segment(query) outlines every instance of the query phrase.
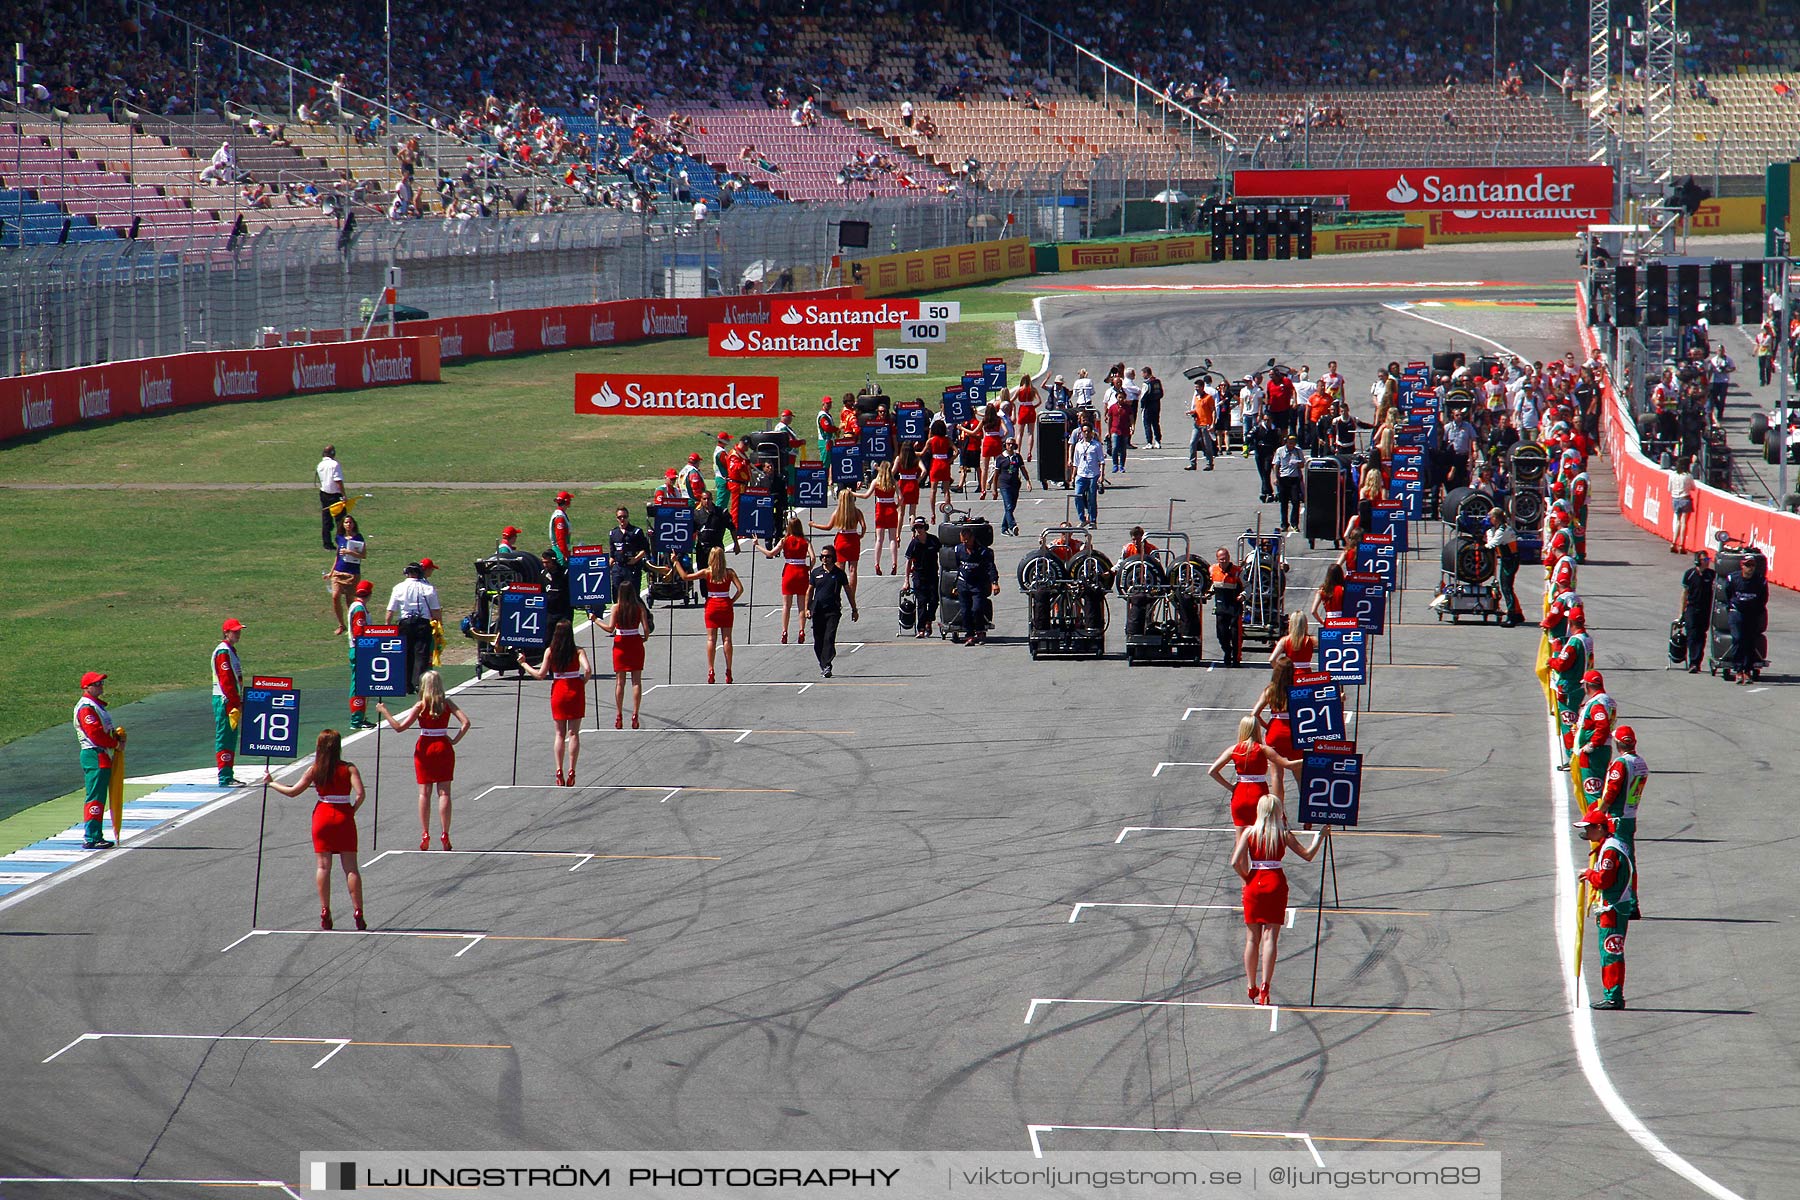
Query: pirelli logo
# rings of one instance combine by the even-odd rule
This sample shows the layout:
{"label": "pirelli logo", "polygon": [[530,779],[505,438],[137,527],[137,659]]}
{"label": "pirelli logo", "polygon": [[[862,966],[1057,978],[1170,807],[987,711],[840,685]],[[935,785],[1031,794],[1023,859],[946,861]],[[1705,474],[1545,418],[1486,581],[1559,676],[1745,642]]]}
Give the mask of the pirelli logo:
{"label": "pirelli logo", "polygon": [[1346,252],[1388,249],[1391,245],[1390,235],[1386,232],[1377,233],[1339,233],[1336,238],[1335,249],[1340,252]]}
{"label": "pirelli logo", "polygon": [[1118,247],[1092,248],[1075,247],[1069,250],[1071,264],[1078,266],[1109,266],[1118,265],[1120,261],[1120,253]]}

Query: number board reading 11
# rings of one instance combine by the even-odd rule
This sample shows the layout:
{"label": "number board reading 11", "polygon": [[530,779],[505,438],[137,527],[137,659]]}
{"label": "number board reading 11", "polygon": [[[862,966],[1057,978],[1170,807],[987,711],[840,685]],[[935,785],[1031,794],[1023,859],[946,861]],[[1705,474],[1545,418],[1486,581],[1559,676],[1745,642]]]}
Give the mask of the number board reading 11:
{"label": "number board reading 11", "polygon": [[570,551],[568,562],[568,575],[571,606],[603,608],[612,602],[611,566],[607,546],[577,546]]}
{"label": "number board reading 11", "polygon": [[292,758],[297,757],[300,693],[292,689],[292,679],[256,676],[245,691],[240,719],[240,754],[246,757]]}
{"label": "number board reading 11", "polygon": [[353,643],[353,673],[355,695],[367,697],[390,697],[406,695],[409,682],[406,666],[406,644],[397,627],[367,625]]}
{"label": "number board reading 11", "polygon": [[500,596],[500,619],[499,644],[517,649],[541,650],[547,646],[549,636],[546,601],[542,585],[515,583],[507,586]]}
{"label": "number board reading 11", "polygon": [[1301,789],[1298,819],[1303,824],[1355,827],[1359,817],[1362,755],[1342,749],[1349,743],[1321,743],[1303,755],[1300,785]]}

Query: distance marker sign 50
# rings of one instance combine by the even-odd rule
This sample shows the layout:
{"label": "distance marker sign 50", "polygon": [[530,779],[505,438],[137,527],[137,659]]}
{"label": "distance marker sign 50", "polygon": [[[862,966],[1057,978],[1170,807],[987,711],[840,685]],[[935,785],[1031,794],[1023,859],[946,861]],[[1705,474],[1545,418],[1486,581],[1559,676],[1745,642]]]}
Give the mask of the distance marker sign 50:
{"label": "distance marker sign 50", "polygon": [[292,689],[291,679],[258,677],[245,689],[241,714],[239,753],[245,757],[290,758],[297,757],[300,693]]}

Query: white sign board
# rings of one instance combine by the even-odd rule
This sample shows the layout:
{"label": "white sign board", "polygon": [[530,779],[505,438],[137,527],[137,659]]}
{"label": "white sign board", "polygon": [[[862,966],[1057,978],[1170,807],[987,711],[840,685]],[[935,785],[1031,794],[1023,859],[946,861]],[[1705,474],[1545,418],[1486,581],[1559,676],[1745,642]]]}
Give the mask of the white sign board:
{"label": "white sign board", "polygon": [[927,351],[923,349],[897,348],[877,348],[875,354],[875,373],[882,375],[924,375],[928,373],[927,362]]}

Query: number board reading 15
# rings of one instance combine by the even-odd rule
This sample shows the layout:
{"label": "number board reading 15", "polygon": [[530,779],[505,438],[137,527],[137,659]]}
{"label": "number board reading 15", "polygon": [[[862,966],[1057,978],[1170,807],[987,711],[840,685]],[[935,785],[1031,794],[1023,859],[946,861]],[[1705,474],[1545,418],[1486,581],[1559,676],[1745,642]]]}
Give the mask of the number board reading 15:
{"label": "number board reading 15", "polygon": [[246,757],[291,758],[297,757],[300,693],[292,689],[292,680],[288,678],[254,677],[245,692],[240,720],[240,740],[239,753]]}

